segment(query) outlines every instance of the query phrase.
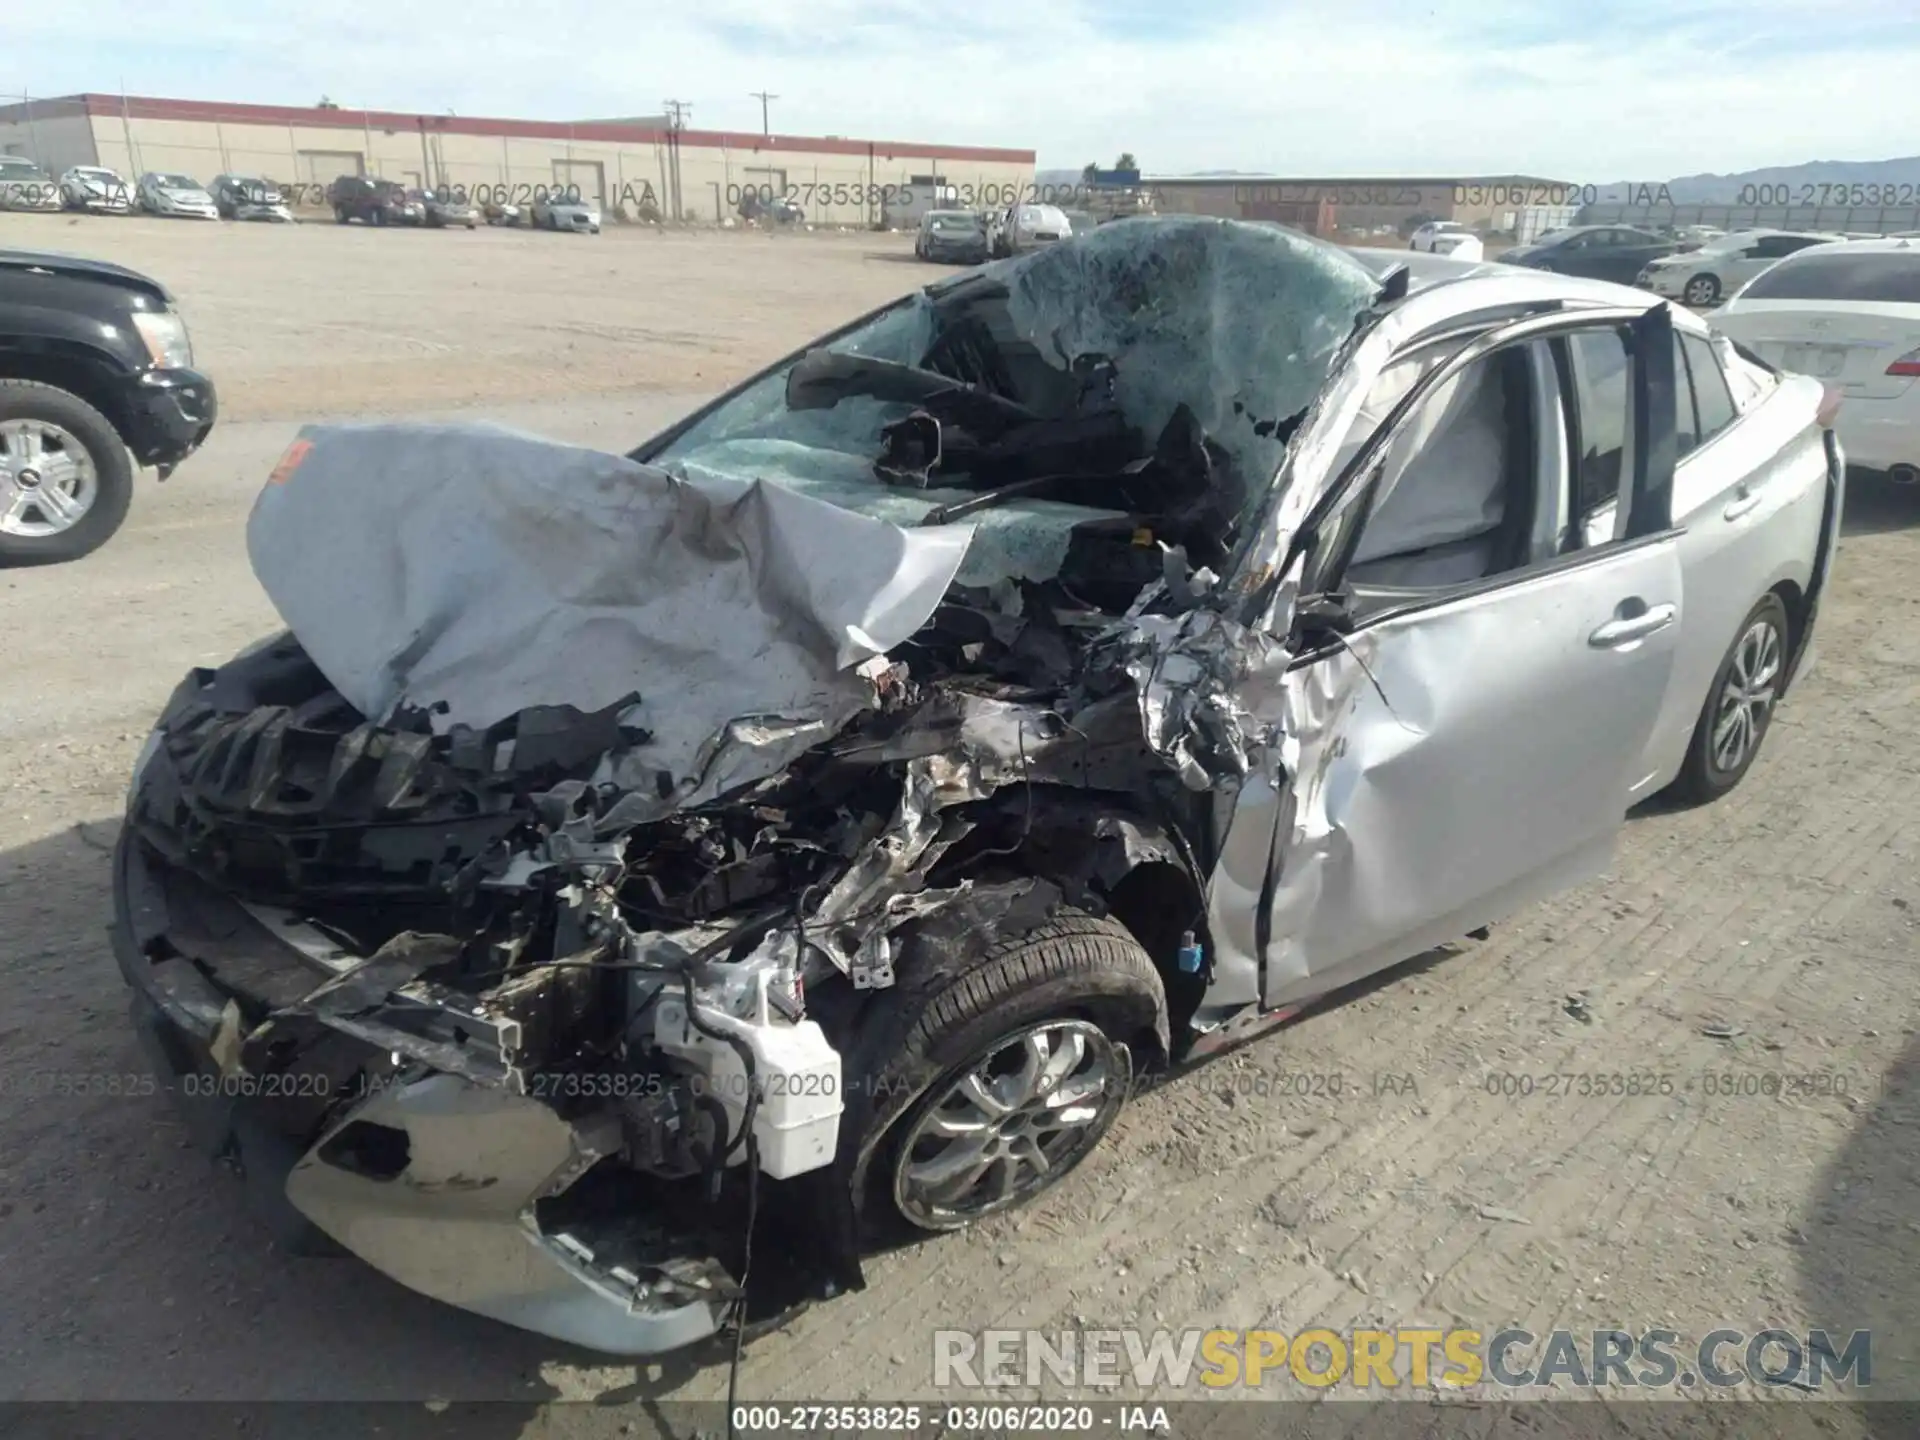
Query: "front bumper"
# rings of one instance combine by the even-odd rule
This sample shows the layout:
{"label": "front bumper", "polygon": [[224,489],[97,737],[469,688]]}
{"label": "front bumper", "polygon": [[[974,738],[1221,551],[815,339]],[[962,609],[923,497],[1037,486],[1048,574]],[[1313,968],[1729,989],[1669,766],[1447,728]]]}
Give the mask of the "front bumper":
{"label": "front bumper", "polygon": [[293,217],[290,207],[283,203],[274,205],[264,204],[244,204],[235,207],[235,219],[240,220],[253,220],[291,222]]}
{"label": "front bumper", "polygon": [[175,218],[218,219],[218,209],[212,204],[199,205],[175,202],[156,202],[151,207],[151,213],[161,218]]}
{"label": "front bumper", "polygon": [[122,392],[128,421],[124,438],[140,464],[160,467],[163,478],[203,443],[215,425],[218,409],[217,396],[212,379],[196,371],[181,369],[150,369],[136,374]]}
{"label": "front bumper", "polygon": [[926,244],[924,253],[928,260],[950,263],[965,264],[984,263],[990,256],[985,242],[969,244],[942,243],[930,241]]}
{"label": "front bumper", "polygon": [[259,912],[163,868],[128,831],[115,851],[113,945],[146,1046],[204,1149],[229,1161],[281,1242],[303,1250],[322,1234],[399,1282],[435,1299],[564,1341],[619,1355],[652,1355],[682,1347],[718,1332],[736,1296],[731,1279],[693,1232],[623,1206],[612,1224],[582,1203],[595,1187],[587,1178],[619,1142],[618,1126],[599,1119],[572,1121],[526,1095],[426,1069],[394,1051],[418,1048],[420,1037],[365,1022],[356,1035],[272,1017],[241,1040],[240,1007],[257,1008],[261,989],[293,994],[353,966],[359,958],[337,950],[328,955],[283,937],[299,926],[270,927]]}
{"label": "front bumper", "polygon": [[1643,272],[1636,278],[1635,286],[1667,299],[1679,299],[1683,297],[1687,281],[1692,275],[1686,272],[1681,273]]}

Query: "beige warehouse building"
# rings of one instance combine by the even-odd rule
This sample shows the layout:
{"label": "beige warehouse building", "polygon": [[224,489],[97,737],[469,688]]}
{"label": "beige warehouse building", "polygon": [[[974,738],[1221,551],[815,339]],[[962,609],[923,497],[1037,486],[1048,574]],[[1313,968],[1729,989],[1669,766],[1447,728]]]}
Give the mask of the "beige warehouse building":
{"label": "beige warehouse building", "polygon": [[913,142],[671,129],[655,118],[558,122],[80,94],[0,106],[0,153],[28,156],[55,174],[78,163],[108,166],[131,178],[148,171],[185,172],[206,183],[217,173],[257,176],[296,190],[302,205],[315,206],[326,183],[343,174],[365,174],[425,188],[460,187],[483,199],[495,194],[523,205],[537,194],[560,186],[634,214],[649,201],[665,212],[711,222],[737,213],[743,193],[792,196],[818,224],[864,225],[879,220],[886,195],[912,185],[955,185],[964,203],[983,207],[1013,202],[1034,183],[1033,151]]}

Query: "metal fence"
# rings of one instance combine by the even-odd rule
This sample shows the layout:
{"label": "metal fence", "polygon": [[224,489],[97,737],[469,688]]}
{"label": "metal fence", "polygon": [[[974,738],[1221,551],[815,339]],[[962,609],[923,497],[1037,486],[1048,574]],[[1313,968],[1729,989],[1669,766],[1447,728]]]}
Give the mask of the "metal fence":
{"label": "metal fence", "polygon": [[1920,230],[1920,206],[1828,206],[1678,205],[1636,205],[1620,203],[1600,203],[1581,207],[1578,224],[1617,224],[1646,227],[1699,225],[1729,231],[1763,229],[1846,234],[1888,234]]}

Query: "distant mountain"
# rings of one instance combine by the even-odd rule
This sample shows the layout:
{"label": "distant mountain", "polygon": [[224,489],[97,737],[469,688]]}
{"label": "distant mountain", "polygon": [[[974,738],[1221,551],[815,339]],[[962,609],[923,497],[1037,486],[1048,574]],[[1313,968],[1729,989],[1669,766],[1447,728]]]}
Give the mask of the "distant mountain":
{"label": "distant mountain", "polygon": [[[1866,186],[1893,187],[1896,195],[1889,200],[1867,193],[1858,203],[1906,206],[1920,204],[1920,156],[1873,161],[1816,161],[1790,166],[1766,167],[1728,174],[1703,173],[1679,177],[1662,182],[1620,182],[1600,187],[1599,201],[1629,203],[1649,201],[1679,204],[1750,204],[1759,199],[1749,187],[1786,187],[1789,198],[1765,198],[1761,203],[1809,203],[1846,204],[1847,195],[1832,193],[1839,187]],[[1666,194],[1657,193],[1663,182]]]}

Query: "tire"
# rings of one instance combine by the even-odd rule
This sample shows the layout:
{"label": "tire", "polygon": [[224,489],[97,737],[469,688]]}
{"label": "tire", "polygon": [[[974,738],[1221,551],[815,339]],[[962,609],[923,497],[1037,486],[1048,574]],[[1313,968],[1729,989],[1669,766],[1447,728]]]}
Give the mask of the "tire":
{"label": "tire", "polygon": [[40,421],[59,428],[80,445],[91,467],[93,491],[87,510],[66,528],[44,534],[14,534],[9,527],[17,522],[39,529],[52,524],[36,506],[33,520],[12,520],[11,505],[18,493],[9,466],[6,481],[0,483],[0,568],[65,562],[85,556],[106,543],[119,530],[129,510],[133,488],[133,461],[117,431],[106,417],[79,396],[50,385],[26,380],[0,380],[0,427],[17,420]]}
{"label": "tire", "polygon": [[[1736,787],[1751,767],[1768,732],[1788,659],[1791,634],[1786,608],[1778,595],[1768,592],[1748,613],[1718,668],[1701,709],[1681,773],[1670,789],[1675,798],[1687,803],[1702,804],[1716,800]],[[1715,730],[1723,726],[1735,703],[1731,692],[1737,686],[1750,695],[1763,688],[1768,693],[1756,719],[1752,702],[1746,703],[1748,736],[1736,758],[1715,745]],[[1740,677],[1743,672],[1749,677],[1743,686]]]}
{"label": "tire", "polygon": [[349,223],[351,217],[347,209],[343,206],[335,205],[334,212],[336,222],[343,225]]}
{"label": "tire", "polygon": [[372,213],[372,219],[374,224],[378,227],[384,227],[388,222],[387,212],[382,208],[376,208]]}
{"label": "tire", "polygon": [[1712,305],[1719,300],[1722,288],[1721,283],[1717,277],[1710,274],[1702,274],[1690,278],[1683,288],[1682,299],[1687,305],[1698,308]]}
{"label": "tire", "polygon": [[[1127,1102],[1137,1068],[1134,1048],[1144,1036],[1165,1044],[1165,989],[1151,959],[1122,925],[1062,907],[1033,927],[1001,938],[976,932],[944,946],[909,941],[897,971],[904,977],[859,1021],[863,1042],[851,1070],[862,1112],[849,1115],[856,1149],[853,1190],[862,1223],[876,1233],[953,1230],[1027,1203],[1054,1186],[1093,1151]],[[1044,1035],[1047,1053],[1074,1066],[1056,1086],[990,1124],[996,1155],[982,1161],[966,1195],[948,1204],[923,1179],[928,1152],[959,1160],[969,1142],[926,1133],[937,1110],[981,1106],[955,1092],[971,1075],[994,1061],[995,1097],[1019,1093],[1019,1076],[1001,1073],[1004,1062],[1029,1056],[1027,1039]],[[1012,1160],[1038,1150],[1048,1158],[1043,1173]],[[996,1189],[1010,1169],[1016,1184],[1007,1194]],[[1078,1102],[1059,1103],[1071,1089]]]}

